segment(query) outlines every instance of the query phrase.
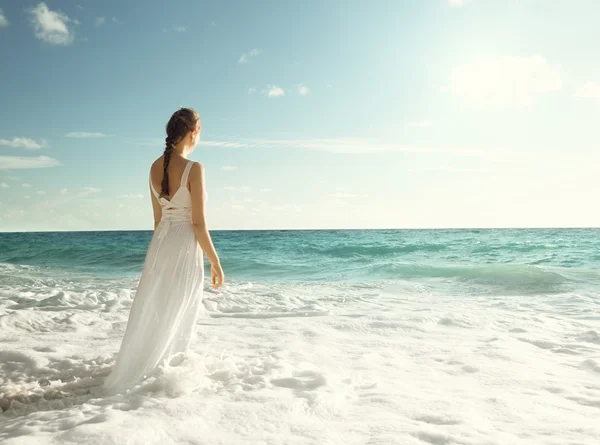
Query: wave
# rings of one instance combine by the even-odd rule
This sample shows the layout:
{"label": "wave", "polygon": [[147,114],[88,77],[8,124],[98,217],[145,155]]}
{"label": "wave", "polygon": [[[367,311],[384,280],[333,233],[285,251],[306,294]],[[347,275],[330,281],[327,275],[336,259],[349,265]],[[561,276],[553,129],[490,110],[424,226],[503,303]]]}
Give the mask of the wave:
{"label": "wave", "polygon": [[344,245],[328,247],[308,246],[301,248],[300,251],[307,254],[315,254],[338,258],[366,258],[364,257],[376,258],[418,252],[437,252],[445,250],[449,248],[448,244],[441,243],[431,244],[424,244],[416,243],[414,244],[395,245],[390,246],[386,245]]}

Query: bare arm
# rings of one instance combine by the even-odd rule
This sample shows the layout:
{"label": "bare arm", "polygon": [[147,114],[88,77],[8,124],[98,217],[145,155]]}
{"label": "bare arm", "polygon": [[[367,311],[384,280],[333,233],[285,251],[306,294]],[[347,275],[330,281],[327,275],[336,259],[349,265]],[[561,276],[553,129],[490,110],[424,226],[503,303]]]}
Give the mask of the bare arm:
{"label": "bare arm", "polygon": [[190,185],[190,191],[192,199],[192,221],[196,238],[197,241],[212,265],[220,267],[220,262],[212,241],[206,222],[206,212],[204,172],[203,166],[199,163],[194,163],[191,168],[189,177]]}
{"label": "bare arm", "polygon": [[155,231],[162,217],[162,209],[152,190],[150,185],[150,194],[152,202],[153,211],[154,217],[154,229]]}

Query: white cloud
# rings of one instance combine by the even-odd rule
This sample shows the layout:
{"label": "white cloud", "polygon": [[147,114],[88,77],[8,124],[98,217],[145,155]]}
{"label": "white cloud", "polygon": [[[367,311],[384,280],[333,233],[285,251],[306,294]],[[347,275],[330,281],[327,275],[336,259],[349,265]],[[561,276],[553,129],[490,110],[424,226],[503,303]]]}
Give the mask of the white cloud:
{"label": "white cloud", "polygon": [[31,186],[31,185],[27,183],[23,183],[22,186],[24,188],[30,188]]}
{"label": "white cloud", "polygon": [[65,135],[65,137],[70,138],[95,138],[106,137],[107,135],[102,133],[86,132],[70,132]]}
{"label": "white cloud", "polygon": [[600,83],[588,82],[581,87],[576,90],[575,96],[579,98],[583,98],[600,99]]}
{"label": "white cloud", "polygon": [[533,102],[534,97],[561,89],[563,84],[559,69],[549,64],[545,58],[537,55],[528,57],[511,57],[489,58],[460,66],[452,73],[450,81],[450,91],[456,95],[476,104],[497,106],[506,105],[516,105],[520,106],[529,105]]}
{"label": "white cloud", "polygon": [[480,153],[472,150],[456,149],[442,149],[427,147],[422,147],[385,142],[380,142],[368,139],[354,138],[323,138],[321,139],[259,140],[248,141],[246,146],[251,147],[269,148],[274,147],[298,148],[303,149],[324,151],[334,153],[368,153],[391,152],[428,153],[445,152],[463,155],[471,155]]}
{"label": "white cloud", "polygon": [[339,192],[332,193],[328,195],[330,198],[335,199],[348,199],[367,198],[368,196],[369,195],[362,193],[364,194],[359,194],[349,193],[338,191]]}
{"label": "white cloud", "polygon": [[120,21],[115,17],[113,15],[112,20],[112,22],[116,24],[122,24],[124,23]]}
{"label": "white cloud", "polygon": [[0,7],[0,28],[5,27],[7,27],[9,24],[8,20],[6,18],[2,9]]}
{"label": "white cloud", "polygon": [[37,142],[29,138],[16,137],[11,140],[0,139],[0,146],[5,145],[14,148],[37,149],[43,148],[47,146],[46,142],[44,140]]}
{"label": "white cloud", "polygon": [[3,156],[0,156],[0,170],[7,169],[25,169],[46,168],[63,165],[58,160],[44,156],[34,157]]}
{"label": "white cloud", "polygon": [[364,138],[342,138],[291,139],[238,139],[229,142],[215,141],[205,141],[204,145],[219,147],[253,149],[272,149],[276,148],[316,150],[342,154],[378,153],[389,152],[401,152],[422,154],[433,153],[439,153],[457,156],[474,156],[495,159],[495,152],[483,149],[473,149],[456,146],[417,146]]}
{"label": "white cloud", "polygon": [[9,188],[9,185],[3,182],[4,183],[0,183],[0,188]]}
{"label": "white cloud", "polygon": [[251,50],[247,53],[243,54],[238,61],[238,63],[243,64],[247,63],[251,60],[250,59],[255,57],[261,54],[261,50],[257,48]]}
{"label": "white cloud", "polygon": [[46,196],[47,194],[46,192],[42,190],[39,190],[35,193],[38,195],[42,196]]}
{"label": "white cloud", "polygon": [[232,171],[237,169],[237,167],[233,166],[224,166],[221,168],[225,171]]}
{"label": "white cloud", "polygon": [[77,26],[81,25],[81,23],[78,19],[74,19],[73,22],[73,24]]}
{"label": "white cloud", "polygon": [[74,32],[67,26],[70,20],[66,14],[59,12],[51,11],[43,1],[34,8],[29,9],[30,19],[34,27],[36,37],[48,43],[59,45],[67,45],[73,42],[74,36]]}
{"label": "white cloud", "polygon": [[310,91],[309,88],[302,84],[301,84],[299,85],[298,86],[298,93],[302,96],[306,96],[308,95]]}
{"label": "white cloud", "polygon": [[84,192],[87,193],[97,193],[102,191],[102,189],[95,188],[91,187],[86,187],[85,189],[84,187]]}
{"label": "white cloud", "polygon": [[64,196],[68,194],[68,189],[66,188],[64,188],[60,190],[60,195]]}
{"label": "white cloud", "polygon": [[119,198],[128,199],[140,199],[144,198],[144,195],[140,194],[123,194],[125,195],[120,195]]}
{"label": "white cloud", "polygon": [[245,143],[237,142],[233,142],[213,141],[201,141],[199,145],[215,147],[232,148],[241,148],[246,146],[246,144]]}
{"label": "white cloud", "polygon": [[106,18],[104,17],[96,17],[94,21],[94,25],[97,27],[99,27],[105,24],[106,20]]}
{"label": "white cloud", "polygon": [[433,126],[433,123],[429,121],[414,121],[412,122],[408,122],[407,125],[408,127],[417,128],[427,128]]}
{"label": "white cloud", "polygon": [[252,190],[252,188],[248,186],[244,186],[240,188],[240,192],[245,193],[250,193]]}
{"label": "white cloud", "polygon": [[463,6],[471,0],[448,0],[449,5],[452,7],[461,7]]}
{"label": "white cloud", "polygon": [[182,33],[186,32],[187,30],[185,26],[178,26],[174,28],[174,31]]}
{"label": "white cloud", "polygon": [[283,89],[277,86],[268,86],[268,90],[267,93],[268,97],[280,97],[285,95],[285,93]]}
{"label": "white cloud", "polygon": [[248,89],[248,94],[254,94],[256,92],[256,88],[254,88],[252,87]]}
{"label": "white cloud", "polygon": [[229,191],[234,191],[235,189],[236,188],[231,186],[228,186],[224,187],[224,190]]}
{"label": "white cloud", "polygon": [[263,188],[259,190],[261,191],[259,192],[266,193],[273,191],[269,188]]}

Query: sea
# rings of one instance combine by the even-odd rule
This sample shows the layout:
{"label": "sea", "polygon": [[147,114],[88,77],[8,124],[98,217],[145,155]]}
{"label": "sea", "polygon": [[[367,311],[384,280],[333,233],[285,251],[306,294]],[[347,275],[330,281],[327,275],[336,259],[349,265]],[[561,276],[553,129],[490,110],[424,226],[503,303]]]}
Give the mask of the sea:
{"label": "sea", "polygon": [[26,233],[0,233],[0,441],[3,445],[58,444],[187,444],[452,445],[599,445],[600,437],[600,229],[457,229],[429,230],[213,231],[212,236],[225,272],[225,286],[215,291],[210,286],[208,264],[203,304],[191,350],[178,366],[164,365],[159,373],[123,394],[105,395],[101,384],[115,361],[152,233],[147,231]]}

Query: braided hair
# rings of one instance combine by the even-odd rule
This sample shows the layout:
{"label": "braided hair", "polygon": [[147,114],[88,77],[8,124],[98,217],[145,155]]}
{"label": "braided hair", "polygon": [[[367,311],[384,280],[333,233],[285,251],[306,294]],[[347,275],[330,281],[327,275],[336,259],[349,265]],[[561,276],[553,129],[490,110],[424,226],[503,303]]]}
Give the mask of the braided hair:
{"label": "braided hair", "polygon": [[187,134],[195,129],[199,118],[197,113],[192,108],[181,108],[173,114],[167,124],[166,129],[167,136],[165,140],[164,161],[164,171],[161,189],[161,197],[168,196],[169,191],[168,168],[171,156],[175,148],[176,144],[185,138]]}

